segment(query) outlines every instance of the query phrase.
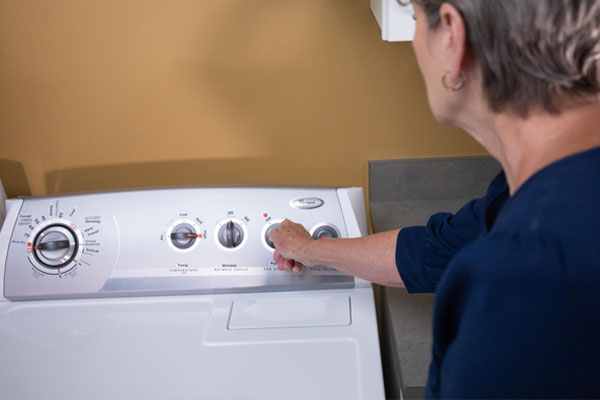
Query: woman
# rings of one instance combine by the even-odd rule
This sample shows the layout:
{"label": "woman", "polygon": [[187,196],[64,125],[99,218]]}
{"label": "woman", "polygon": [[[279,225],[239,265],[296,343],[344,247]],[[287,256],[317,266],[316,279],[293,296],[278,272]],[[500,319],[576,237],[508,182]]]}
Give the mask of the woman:
{"label": "woman", "polygon": [[416,29],[413,46],[426,86],[430,107],[438,121],[463,128],[484,146],[503,166],[503,172],[493,180],[486,197],[469,203],[455,215],[435,214],[425,227],[411,227],[355,239],[313,240],[302,226],[286,221],[270,234],[276,248],[274,258],[280,269],[299,272],[303,265],[327,265],[383,285],[404,286],[411,292],[436,291],[433,355],[426,392],[428,397],[573,397],[600,398],[600,0],[414,0]]}

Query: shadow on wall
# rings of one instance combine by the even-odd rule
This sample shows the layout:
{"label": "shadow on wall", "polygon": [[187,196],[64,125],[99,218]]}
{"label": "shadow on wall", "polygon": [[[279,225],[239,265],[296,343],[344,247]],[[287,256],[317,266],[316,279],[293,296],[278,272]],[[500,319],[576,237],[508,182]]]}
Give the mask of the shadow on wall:
{"label": "shadow on wall", "polygon": [[[367,172],[366,166],[356,171],[349,171],[349,165],[336,166],[323,164],[317,165],[282,164],[281,160],[258,158],[237,159],[201,160],[137,163],[87,167],[52,171],[45,175],[48,195],[82,192],[164,187],[212,185],[217,186],[259,186],[271,185],[294,186],[332,186],[336,187],[356,185]],[[339,176],[357,176],[352,182],[341,182]],[[317,182],[314,177],[319,177]]]}
{"label": "shadow on wall", "polygon": [[22,163],[15,161],[3,159],[0,159],[0,177],[8,198],[11,198],[19,196],[31,196],[32,192],[23,167]]}

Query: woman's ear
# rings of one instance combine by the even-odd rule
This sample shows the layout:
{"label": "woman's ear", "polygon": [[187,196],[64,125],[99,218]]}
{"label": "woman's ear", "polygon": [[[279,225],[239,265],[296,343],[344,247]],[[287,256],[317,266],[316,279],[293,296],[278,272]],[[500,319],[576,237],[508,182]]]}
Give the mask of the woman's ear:
{"label": "woman's ear", "polygon": [[450,71],[448,78],[449,82],[455,82],[459,81],[460,73],[465,71],[469,66],[467,54],[466,31],[464,22],[461,14],[455,7],[448,3],[443,3],[440,8],[440,27],[443,33],[442,39],[443,41],[443,53],[446,63],[446,69]]}

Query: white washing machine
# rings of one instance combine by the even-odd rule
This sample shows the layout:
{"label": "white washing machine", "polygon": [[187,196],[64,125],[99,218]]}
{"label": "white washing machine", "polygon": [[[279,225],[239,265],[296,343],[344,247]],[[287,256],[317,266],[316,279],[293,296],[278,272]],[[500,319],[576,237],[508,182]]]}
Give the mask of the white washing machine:
{"label": "white washing machine", "polygon": [[317,238],[356,237],[367,233],[362,188],[192,188],[132,191],[7,200],[5,220],[0,235],[0,399],[383,399],[384,392],[373,293],[370,283],[325,267],[306,268],[300,273],[278,270],[272,259],[273,250],[268,239],[268,231],[285,217],[301,223]]}

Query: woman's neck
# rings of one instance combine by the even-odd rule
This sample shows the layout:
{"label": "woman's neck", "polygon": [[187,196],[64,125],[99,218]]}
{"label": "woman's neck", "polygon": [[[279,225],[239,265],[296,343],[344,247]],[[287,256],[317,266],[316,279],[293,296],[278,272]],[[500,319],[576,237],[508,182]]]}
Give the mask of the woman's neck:
{"label": "woman's neck", "polygon": [[600,103],[589,104],[570,107],[555,116],[544,112],[531,113],[526,119],[507,113],[495,113],[483,106],[483,102],[476,102],[468,114],[462,113],[467,118],[458,118],[458,125],[468,132],[478,141],[501,163],[507,179],[511,195],[515,193],[532,175],[552,163],[568,156],[600,146]]}
{"label": "woman's neck", "polygon": [[500,161],[506,175],[511,195],[515,193],[532,175],[552,163],[568,156],[600,146],[600,104],[589,104],[568,109],[555,116],[547,113],[533,113],[525,119],[515,116],[501,113],[491,116],[491,122],[488,126],[488,151]]}

